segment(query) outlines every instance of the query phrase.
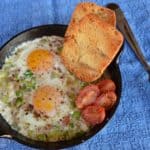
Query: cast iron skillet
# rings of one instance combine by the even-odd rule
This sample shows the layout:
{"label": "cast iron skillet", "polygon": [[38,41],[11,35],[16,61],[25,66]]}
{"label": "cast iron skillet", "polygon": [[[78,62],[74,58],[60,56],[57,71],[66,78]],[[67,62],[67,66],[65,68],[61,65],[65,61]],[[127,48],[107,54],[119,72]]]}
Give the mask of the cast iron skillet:
{"label": "cast iron skillet", "polygon": [[[115,112],[115,111],[118,106],[121,94],[121,76],[119,68],[117,64],[117,56],[107,69],[113,81],[115,82],[116,86],[116,90],[117,98],[118,96],[117,102],[115,105],[107,115],[107,117],[103,123],[94,127],[91,131],[84,135],[70,140],[58,142],[45,142],[35,141],[28,138],[20,134],[11,128],[2,116],[0,114],[0,137],[5,137],[10,138],[19,142],[26,145],[37,148],[52,149],[57,149],[64,148],[76,145],[81,143],[93,136],[103,128],[108,122],[112,117]],[[14,47],[23,42],[47,35],[48,36],[53,35],[64,36],[67,26],[65,25],[45,25],[43,26],[35,27],[27,30],[15,36],[2,46],[0,50],[0,68],[1,68],[3,64],[6,57],[7,56],[11,55],[11,51],[12,52]]]}

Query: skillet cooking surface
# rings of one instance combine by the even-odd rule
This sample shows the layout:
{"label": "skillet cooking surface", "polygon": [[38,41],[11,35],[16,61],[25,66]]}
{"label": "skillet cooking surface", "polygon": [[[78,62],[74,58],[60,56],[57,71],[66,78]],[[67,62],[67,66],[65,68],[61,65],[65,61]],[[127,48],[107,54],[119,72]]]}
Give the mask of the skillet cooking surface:
{"label": "skillet cooking surface", "polygon": [[[114,60],[110,65],[107,70],[113,81],[115,82],[116,86],[117,102],[114,107],[110,110],[109,114],[107,114],[107,119],[101,124],[96,126],[85,135],[66,141],[56,142],[43,142],[35,141],[25,137],[17,132],[11,129],[11,128],[6,122],[2,116],[0,116],[0,133],[1,137],[6,137],[3,135],[11,135],[10,137],[15,140],[21,143],[32,147],[49,149],[59,149],[68,147],[76,145],[81,143],[88,139],[94,135],[102,129],[108,122],[112,117],[119,103],[121,92],[121,76],[119,68],[116,62],[116,59],[114,59]],[[41,26],[29,29],[23,32],[22,32],[15,36],[2,46],[0,54],[0,66],[1,68],[3,64],[6,57],[7,56],[11,55],[11,53],[14,47],[15,47],[23,42],[27,41],[32,40],[39,37],[46,36],[55,35],[60,36],[64,36],[67,26],[65,25],[43,25],[45,26]]]}

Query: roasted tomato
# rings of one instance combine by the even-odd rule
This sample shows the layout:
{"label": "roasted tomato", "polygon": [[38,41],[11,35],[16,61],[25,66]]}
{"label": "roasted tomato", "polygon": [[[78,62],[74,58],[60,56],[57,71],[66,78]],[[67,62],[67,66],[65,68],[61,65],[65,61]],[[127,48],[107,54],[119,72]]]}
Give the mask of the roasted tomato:
{"label": "roasted tomato", "polygon": [[87,123],[93,126],[97,124],[99,124],[103,122],[105,118],[106,114],[105,113],[105,109],[99,105],[91,105],[87,106],[87,107],[83,109],[82,114],[82,116]]}
{"label": "roasted tomato", "polygon": [[97,85],[90,85],[85,87],[80,91],[75,103],[76,103],[77,108],[81,109],[88,105],[90,105],[95,102],[96,98],[98,97],[100,93],[99,89]]}
{"label": "roasted tomato", "polygon": [[96,85],[99,87],[100,93],[104,93],[108,91],[115,91],[116,89],[115,83],[111,80],[109,79],[105,79],[101,81]]}
{"label": "roasted tomato", "polygon": [[102,106],[103,107],[107,110],[111,109],[112,107],[116,102],[117,98],[116,94],[112,91],[108,91],[108,92],[102,94],[96,99],[95,104],[98,105]]}

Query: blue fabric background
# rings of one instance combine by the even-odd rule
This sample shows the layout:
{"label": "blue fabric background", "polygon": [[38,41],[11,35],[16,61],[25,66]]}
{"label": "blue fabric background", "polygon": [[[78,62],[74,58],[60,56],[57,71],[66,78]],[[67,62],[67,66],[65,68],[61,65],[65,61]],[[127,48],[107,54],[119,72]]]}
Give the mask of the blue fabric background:
{"label": "blue fabric background", "polygon": [[[148,82],[148,76],[127,43],[125,42],[124,50],[120,58],[119,66],[120,66],[123,82],[123,86],[122,93],[121,102],[114,117],[104,129],[95,136],[83,144],[79,145],[75,147],[69,148],[69,150],[102,150],[150,150],[150,82]],[[35,26],[46,24],[51,24],[55,23],[62,24],[67,24],[74,9],[77,3],[83,0],[39,0],[1,0],[0,5],[0,46],[6,42],[10,38],[21,31],[29,28]],[[113,2],[118,3],[124,12],[128,21],[147,60],[150,62],[150,0],[117,0]],[[4,139],[0,138],[0,150],[31,150],[32,148],[27,147],[16,142],[8,139]],[[98,4],[103,5],[114,1],[110,0],[92,0]]]}

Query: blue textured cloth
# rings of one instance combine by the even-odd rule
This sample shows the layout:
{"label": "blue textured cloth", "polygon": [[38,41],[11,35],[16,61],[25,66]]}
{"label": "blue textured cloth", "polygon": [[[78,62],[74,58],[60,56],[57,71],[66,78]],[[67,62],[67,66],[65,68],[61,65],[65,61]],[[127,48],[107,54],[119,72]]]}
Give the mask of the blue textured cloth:
{"label": "blue textured cloth", "polygon": [[[127,43],[125,41],[124,49],[122,55],[121,55],[119,64],[121,71],[123,83],[121,102],[113,118],[105,128],[95,136],[84,143],[74,147],[68,149],[73,150],[102,150],[150,150],[150,82],[148,82],[148,76],[140,63]],[[52,24],[56,23],[61,24],[67,24],[74,9],[76,5],[80,0],[36,0],[1,0],[0,5],[0,46],[4,43],[10,38],[17,33],[21,31],[29,28],[35,26],[46,24]],[[117,0],[114,2],[118,3],[124,12],[128,21],[147,60],[150,62],[150,0],[131,0],[125,1],[121,0]],[[33,149],[28,147],[11,140],[0,138],[0,149],[5,150],[28,150]],[[100,5],[104,5],[114,1],[108,0],[92,0]]]}

